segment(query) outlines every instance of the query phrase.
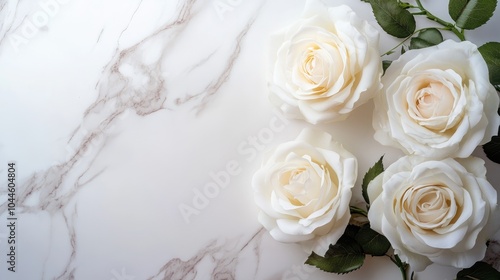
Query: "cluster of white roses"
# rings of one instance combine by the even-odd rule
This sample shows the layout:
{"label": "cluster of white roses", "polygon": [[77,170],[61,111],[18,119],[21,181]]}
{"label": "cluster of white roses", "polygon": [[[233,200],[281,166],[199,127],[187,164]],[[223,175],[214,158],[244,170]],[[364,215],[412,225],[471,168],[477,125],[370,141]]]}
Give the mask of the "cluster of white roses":
{"label": "cluster of white roses", "polygon": [[[288,117],[303,119],[313,124],[323,122],[343,120],[355,109],[373,98],[375,105],[373,120],[375,139],[381,143],[402,149],[407,155],[394,163],[369,184],[368,190],[371,204],[367,215],[372,228],[387,237],[396,253],[416,271],[422,270],[432,262],[463,268],[468,267],[484,257],[487,241],[500,227],[497,205],[497,192],[486,179],[486,170],[483,160],[470,156],[476,147],[487,142],[497,131],[500,121],[497,111],[499,103],[498,93],[489,82],[487,66],[476,46],[468,42],[445,41],[437,46],[406,52],[393,62],[382,78],[382,65],[380,56],[378,31],[346,6],[330,8],[318,1],[308,1],[302,18],[277,36],[270,80],[270,98]],[[253,183],[256,203],[260,209],[259,220],[275,239],[284,242],[301,242],[319,254],[325,254],[329,244],[335,244],[349,223],[351,192],[357,177],[357,159],[326,133],[306,128],[296,140],[282,144],[272,151],[254,176]]]}
{"label": "cluster of white roses", "polygon": [[470,156],[476,147],[489,141],[497,132],[500,122],[497,112],[499,101],[498,93],[489,82],[487,65],[475,45],[469,42],[459,43],[449,40],[436,46],[418,50],[410,50],[393,63],[382,78],[383,90],[375,96],[375,107],[373,121],[375,137],[380,143],[401,148],[407,155],[391,165],[369,185],[368,190],[372,204],[368,216],[372,228],[386,236],[397,253],[418,272],[433,262],[460,268],[471,267],[475,262],[484,258],[487,240],[499,229],[500,222],[497,207],[497,192],[486,179],[486,170],[484,160]]}

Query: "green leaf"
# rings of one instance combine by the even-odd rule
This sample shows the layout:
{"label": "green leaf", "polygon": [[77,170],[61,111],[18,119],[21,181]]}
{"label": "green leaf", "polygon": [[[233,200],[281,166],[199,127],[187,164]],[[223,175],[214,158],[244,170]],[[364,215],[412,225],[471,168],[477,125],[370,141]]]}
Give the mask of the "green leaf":
{"label": "green leaf", "polygon": [[384,31],[393,36],[399,38],[404,38],[412,35],[415,30],[416,26],[415,19],[413,15],[407,10],[400,6],[397,0],[370,0],[373,12],[377,21]]}
{"label": "green leaf", "polygon": [[391,65],[392,61],[387,60],[383,60],[382,62],[383,70],[384,75],[387,69]]}
{"label": "green leaf", "polygon": [[365,175],[363,179],[362,186],[362,195],[364,199],[367,204],[371,204],[370,203],[367,191],[368,185],[372,180],[384,171],[383,160],[383,155],[375,164],[375,165],[370,168]]}
{"label": "green leaf", "polygon": [[305,263],[316,267],[324,271],[339,274],[345,274],[360,268],[363,264],[365,256],[361,247],[353,238],[343,235],[337,242],[335,245],[331,245],[324,257],[322,257],[313,252],[311,254],[308,258]]}
{"label": "green leaf", "polygon": [[360,226],[352,225],[354,224],[349,224],[346,228],[343,234],[343,236],[346,236],[354,239],[357,234],[361,228]]}
{"label": "green leaf", "polygon": [[443,37],[441,33],[438,29],[434,28],[429,28],[419,32],[418,36],[416,37],[411,38],[410,43],[410,49],[419,49],[436,45],[442,42],[443,42]]}
{"label": "green leaf", "polygon": [[456,22],[456,26],[465,29],[474,29],[486,23],[492,16],[495,10],[497,4],[497,0],[450,0],[448,8],[450,17]]}
{"label": "green leaf", "polygon": [[490,82],[494,85],[500,85],[500,42],[489,42],[477,48],[482,55],[488,66]]}
{"label": "green leaf", "polygon": [[483,149],[487,157],[492,161],[500,164],[500,136],[493,136],[490,142],[487,143],[483,145]]}
{"label": "green leaf", "polygon": [[383,256],[388,251],[391,246],[390,242],[388,241],[386,237],[371,229],[369,224],[364,224],[356,234],[355,239],[362,247],[364,253],[369,254],[373,256]]}
{"label": "green leaf", "polygon": [[473,279],[482,280],[496,280],[500,279],[500,272],[495,269],[490,265],[484,262],[480,261],[475,263],[472,267],[459,271],[457,275],[457,280],[475,280]]}

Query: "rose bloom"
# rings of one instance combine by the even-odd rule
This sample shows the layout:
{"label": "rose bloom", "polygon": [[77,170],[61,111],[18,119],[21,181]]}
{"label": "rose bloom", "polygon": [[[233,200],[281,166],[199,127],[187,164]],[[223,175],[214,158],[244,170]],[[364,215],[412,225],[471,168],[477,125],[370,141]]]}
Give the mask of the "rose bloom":
{"label": "rose bloom", "polygon": [[329,244],[334,244],[343,233],[350,219],[349,203],[352,195],[351,190],[357,178],[357,159],[339,144],[332,141],[330,134],[314,130],[304,129],[296,140],[281,144],[269,154],[253,178],[256,205],[260,208],[259,221],[270,233],[273,238],[282,242],[301,242],[308,249],[323,255],[327,250]]}
{"label": "rose bloom", "polygon": [[348,6],[328,7],[320,1],[306,1],[306,7],[301,19],[281,33],[274,36],[272,45],[270,81],[270,100],[290,118],[304,119],[309,122],[314,124],[322,122],[344,120],[350,112],[373,97],[374,92],[381,88],[380,77],[382,72],[381,61],[378,47],[379,43],[379,34],[377,30],[359,17]]}
{"label": "rose bloom", "polygon": [[376,131],[375,139],[382,144],[397,147],[409,154],[435,158],[458,157],[463,158],[469,156],[477,146],[488,142],[497,132],[500,121],[497,111],[499,104],[499,97],[493,86],[489,83],[487,66],[476,46],[469,42],[456,42],[449,40],[435,46],[406,52],[388,68],[382,79],[383,89],[374,99],[375,103],[373,126]]}
{"label": "rose bloom", "polygon": [[386,236],[401,259],[409,263],[415,271],[421,271],[432,263],[463,268],[472,266],[475,262],[484,258],[486,250],[486,242],[499,228],[499,218],[497,208],[497,192],[486,179],[486,170],[483,159],[472,157],[461,159],[426,160],[422,157],[405,156],[394,163],[368,185],[368,195],[372,203],[369,209],[368,217],[373,229]]}

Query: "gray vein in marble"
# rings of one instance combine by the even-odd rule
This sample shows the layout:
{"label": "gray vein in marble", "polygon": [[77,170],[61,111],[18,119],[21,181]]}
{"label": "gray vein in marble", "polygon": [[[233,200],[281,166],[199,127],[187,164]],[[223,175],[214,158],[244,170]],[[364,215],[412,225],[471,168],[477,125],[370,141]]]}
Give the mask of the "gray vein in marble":
{"label": "gray vein in marble", "polygon": [[[117,53],[114,58],[108,65],[106,70],[110,74],[102,73],[106,76],[95,86],[100,88],[98,99],[85,111],[85,117],[94,112],[99,113],[102,106],[108,103],[116,102],[114,110],[121,115],[126,108],[134,109],[137,114],[143,116],[157,111],[163,109],[163,104],[166,99],[166,91],[164,88],[164,80],[162,76],[161,59],[164,54],[159,54],[159,56],[151,66],[140,62],[137,58],[151,46],[157,44],[165,45],[166,41],[161,40],[169,37],[165,32],[176,27],[181,27],[189,22],[192,17],[192,10],[197,0],[191,0],[184,3],[179,12],[177,18],[145,38],[138,43],[128,48]],[[139,74],[150,78],[148,84],[140,84],[134,86],[130,82]],[[133,75],[126,76],[119,70],[122,65],[133,65]],[[127,28],[125,28],[120,35],[118,39],[119,40]],[[137,9],[133,15],[137,13]]]}
{"label": "gray vein in marble", "polygon": [[[2,2],[0,9],[0,30],[1,34],[0,41],[0,45],[2,45],[5,40],[5,39],[10,32],[13,27],[14,22],[13,22],[16,16],[18,10],[18,6],[20,1],[16,1],[15,8],[9,8],[9,4],[15,2],[13,1],[8,1],[6,0]],[[14,14],[12,21],[8,22],[7,19],[7,14],[13,12]]]}
{"label": "gray vein in marble", "polygon": [[198,274],[203,272],[198,270],[198,264],[204,259],[209,258],[212,262],[214,266],[213,271],[207,271],[202,276],[206,277],[210,275],[210,279],[236,279],[236,273],[239,262],[239,258],[244,254],[246,250],[251,250],[251,253],[255,255],[256,259],[255,263],[256,267],[254,275],[245,275],[249,279],[254,278],[257,272],[257,268],[260,261],[260,247],[263,235],[267,231],[261,228],[242,245],[233,245],[231,241],[220,244],[215,240],[211,241],[194,256],[188,260],[184,261],[178,258],[172,259],[165,264],[156,275],[152,276],[147,280],[178,280],[191,279],[195,278]]}
{"label": "gray vein in marble", "polygon": [[42,2],[34,1],[10,0],[12,1],[4,1],[4,2],[0,10],[0,48],[5,46],[7,40],[17,53],[19,51],[19,47],[21,47],[28,43],[40,30],[47,30],[47,25],[38,25],[33,22],[33,19],[30,19],[30,13],[35,12],[43,13],[50,19],[51,16],[46,13],[41,6]]}
{"label": "gray vein in marble", "polygon": [[69,232],[70,243],[71,249],[71,253],[63,272],[59,276],[54,279],[58,280],[75,279],[74,275],[76,271],[76,266],[74,262],[77,252],[77,238],[75,228],[73,224],[77,217],[76,204],[73,212],[70,217],[63,215],[66,226]]}
{"label": "gray vein in marble", "polygon": [[[76,212],[70,217],[65,216],[64,209],[81,188],[101,174],[103,170],[97,171],[91,178],[81,182],[89,173],[94,162],[106,144],[109,132],[118,121],[131,110],[140,116],[145,116],[162,109],[168,91],[165,87],[165,80],[161,77],[162,69],[161,62],[168,48],[163,49],[153,64],[146,64],[140,61],[141,54],[148,50],[151,46],[159,44],[164,45],[175,40],[175,36],[192,20],[194,4],[198,1],[190,0],[185,2],[178,10],[178,16],[170,23],[165,25],[151,35],[131,47],[117,53],[104,70],[102,79],[97,83],[98,96],[94,103],[90,105],[84,113],[82,122],[71,134],[68,141],[68,145],[72,151],[68,159],[52,166],[44,171],[35,173],[19,185],[17,200],[19,214],[46,211],[52,215],[58,213],[64,216],[65,221],[70,241],[71,253],[64,269],[56,279],[73,279],[76,268],[74,261],[77,253],[77,238],[73,222],[76,217]],[[241,50],[241,43],[255,19],[255,16],[239,35],[235,48],[222,75],[217,78],[216,82],[207,88],[206,98],[215,94],[218,90],[228,79],[233,65]],[[234,271],[222,268],[233,267],[238,263],[231,259],[221,259],[216,270],[216,275],[234,274]],[[223,246],[207,247],[205,255],[219,251]],[[134,77],[149,77],[147,84],[138,82]],[[168,273],[170,266],[176,264],[174,259],[170,264],[166,265],[163,272]],[[0,207],[0,213],[4,213],[7,209],[7,203],[3,203]],[[133,70],[125,74],[121,72],[123,65]],[[203,99],[204,105],[207,100]]]}
{"label": "gray vein in marble", "polygon": [[[136,8],[132,14],[126,26],[120,33],[118,37],[118,42],[119,42],[124,33],[130,26],[130,25],[135,17],[141,6],[142,6],[143,0],[140,0],[140,1]],[[117,49],[119,49],[119,44],[117,44]],[[102,35],[102,30],[101,33]]]}
{"label": "gray vein in marble", "polygon": [[217,50],[214,50],[207,56],[191,67],[190,68],[187,72],[188,73],[190,73],[196,69],[204,65],[216,54]]}
{"label": "gray vein in marble", "polygon": [[[78,177],[74,170],[74,166],[80,164],[87,159],[86,155],[91,153],[94,158],[98,155],[95,151],[88,151],[95,148],[99,150],[103,148],[103,140],[118,120],[124,117],[125,113],[131,110],[140,116],[145,116],[166,108],[163,107],[168,91],[165,87],[165,79],[161,76],[162,70],[161,61],[167,48],[163,49],[154,62],[148,65],[140,61],[140,56],[153,45],[164,45],[168,38],[172,43],[176,38],[170,38],[170,34],[165,34],[168,30],[179,31],[191,21],[196,0],[190,0],[183,3],[178,12],[178,16],[172,21],[131,47],[117,53],[105,69],[102,80],[97,84],[98,90],[98,96],[95,102],[88,107],[84,114],[82,122],[73,132],[70,137],[68,143],[72,153],[68,160],[52,167],[45,171],[34,173],[20,189],[18,197],[18,205],[30,211],[37,209],[48,210],[52,213],[68,202],[82,185],[76,184],[72,185],[68,177]],[[195,97],[203,97],[203,104],[206,104],[208,98],[215,94],[218,90],[228,79],[233,65],[241,50],[241,43],[255,19],[255,15],[251,21],[238,36],[236,45],[221,76],[217,77],[215,82],[208,87],[204,94],[200,93]],[[37,192],[46,193],[35,203],[26,203],[29,198]],[[0,213],[6,212],[6,202],[0,206]],[[122,73],[122,67],[129,67],[129,73]],[[139,80],[143,77],[147,77],[147,83]],[[61,190],[74,187],[72,192]]]}
{"label": "gray vein in marble", "polygon": [[96,41],[96,44],[98,44],[104,31],[104,28],[102,28],[100,33],[99,33],[98,37]]}
{"label": "gray vein in marble", "polygon": [[[200,103],[195,106],[196,114],[200,113],[205,107],[208,102],[220,89],[229,79],[233,69],[234,64],[240,55],[242,42],[245,38],[248,32],[253,25],[258,16],[260,11],[264,4],[264,1],[255,12],[253,16],[239,34],[236,39],[235,45],[233,51],[227,61],[224,69],[214,82],[210,84],[201,92],[192,95],[188,94],[185,98],[177,98],[174,103],[179,106],[184,104],[190,101],[201,98]],[[211,55],[196,65],[201,65],[205,61],[209,59],[213,54],[213,52]]]}
{"label": "gray vein in marble", "polygon": [[[71,152],[67,160],[54,165],[44,171],[35,173],[19,185],[17,200],[19,214],[46,211],[52,215],[63,215],[68,234],[71,252],[65,266],[56,279],[73,279],[76,269],[75,260],[77,253],[77,234],[74,226],[76,210],[68,217],[64,211],[80,189],[104,172],[104,170],[92,171],[94,175],[90,175],[93,164],[108,141],[108,135],[115,125],[131,111],[140,116],[146,116],[159,110],[166,109],[164,105],[168,91],[165,87],[165,80],[162,76],[162,63],[168,48],[163,48],[161,52],[156,54],[156,58],[153,63],[148,64],[140,60],[141,56],[155,45],[167,45],[175,42],[175,38],[193,17],[196,0],[188,0],[179,7],[177,17],[134,45],[121,51],[117,50],[115,55],[105,68],[102,78],[96,85],[98,96],[94,103],[89,106],[85,112],[81,123],[71,134],[68,141],[68,146]],[[235,251],[230,251],[227,246],[214,244],[208,246],[187,263],[175,258],[162,267],[158,275],[164,275],[164,279],[182,279],[186,276],[179,277],[180,271],[172,271],[172,267],[179,266],[194,272],[197,263],[206,256],[211,256],[216,264],[213,276],[217,279],[234,277],[238,255],[249,243]],[[256,14],[238,35],[234,49],[228,59],[224,71],[204,90],[191,98],[201,98],[200,110],[229,78],[234,64],[240,54],[242,42],[256,18]],[[217,253],[229,250],[230,253],[221,258],[213,258]],[[0,205],[0,213],[7,211],[7,202]],[[260,239],[262,230],[249,241]],[[253,250],[258,258],[258,245],[254,245]],[[143,1],[141,1],[131,17],[134,17]],[[128,67],[130,71],[123,74],[123,67]],[[147,83],[141,82],[141,77],[146,77]],[[206,61],[202,60],[196,65],[201,65]],[[128,29],[132,18],[124,30]],[[102,30],[97,40],[99,42]]]}
{"label": "gray vein in marble", "polygon": [[[5,0],[4,2],[0,4],[0,13],[2,21],[0,21],[0,31],[2,31],[2,35],[0,38],[0,44],[5,39],[6,35],[9,31],[11,27],[11,25],[7,25],[5,21],[5,16],[2,14],[8,12],[8,9],[4,9],[7,4],[7,3]],[[4,31],[2,30],[7,29]],[[6,26],[8,27],[3,27]]]}

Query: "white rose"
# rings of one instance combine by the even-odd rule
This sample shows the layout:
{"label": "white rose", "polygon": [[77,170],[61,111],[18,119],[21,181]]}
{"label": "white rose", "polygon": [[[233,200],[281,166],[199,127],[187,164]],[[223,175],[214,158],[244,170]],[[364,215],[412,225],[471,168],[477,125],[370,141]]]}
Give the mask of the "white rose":
{"label": "white rose", "polygon": [[405,53],[388,68],[382,80],[383,90],[374,98],[375,104],[373,126],[376,130],[375,139],[382,144],[397,147],[409,154],[435,158],[458,157],[463,158],[469,156],[477,146],[488,142],[497,132],[500,121],[497,111],[499,104],[499,97],[493,86],[489,83],[487,66],[476,46],[469,42],[456,42],[449,40],[436,46],[417,50],[410,50]]}
{"label": "white rose", "polygon": [[432,263],[463,268],[471,266],[485,256],[487,240],[499,229],[499,217],[496,209],[497,199],[497,192],[486,179],[486,170],[483,160],[478,158],[430,160],[420,157],[406,156],[394,163],[384,172],[375,178],[368,186],[368,195],[372,203],[368,215],[372,228],[386,236],[401,259],[409,263],[415,271],[421,271]]}
{"label": "white rose", "polygon": [[349,203],[352,195],[351,190],[357,178],[357,159],[339,144],[331,141],[331,134],[308,129],[304,129],[295,141],[287,142],[280,145],[270,153],[253,177],[253,184],[256,204],[260,208],[259,221],[270,233],[273,238],[282,242],[301,242],[307,250],[312,250],[319,254],[325,254],[329,244],[334,244],[343,233],[350,219]]}
{"label": "white rose", "polygon": [[373,97],[376,90],[380,89],[381,61],[378,46],[379,34],[377,30],[359,17],[347,5],[332,8],[317,0],[311,0],[306,2],[305,12],[300,20],[273,38],[271,59],[270,100],[284,112],[287,117],[302,119],[314,124],[322,122],[342,120],[346,118],[350,112]]}

